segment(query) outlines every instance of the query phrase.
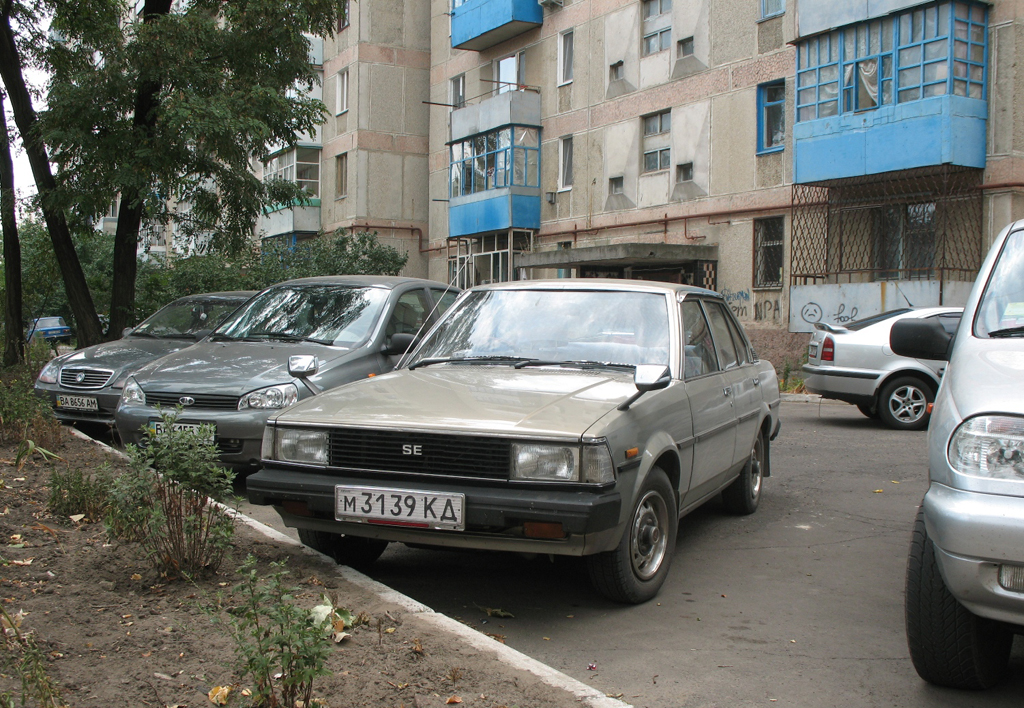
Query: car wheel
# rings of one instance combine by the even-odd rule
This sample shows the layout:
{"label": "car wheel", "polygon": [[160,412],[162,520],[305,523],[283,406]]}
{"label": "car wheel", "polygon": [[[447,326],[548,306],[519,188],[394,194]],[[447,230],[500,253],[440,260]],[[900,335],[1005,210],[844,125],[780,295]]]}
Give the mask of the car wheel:
{"label": "car wheel", "polygon": [[594,587],[607,598],[618,602],[638,604],[655,597],[666,579],[674,552],[678,522],[674,492],[665,472],[656,466],[650,472],[639,492],[627,526],[617,547],[613,550],[586,557],[588,572]]}
{"label": "car wheel", "polygon": [[739,515],[748,515],[754,513],[758,506],[761,494],[763,480],[764,466],[766,461],[767,443],[764,437],[763,432],[759,431],[753,443],[749,459],[736,480],[723,490],[722,496],[725,507],[729,512]]}
{"label": "car wheel", "polygon": [[907,567],[905,602],[906,631],[912,662],[921,679],[937,685],[965,689],[982,689],[991,687],[1000,681],[1006,673],[1014,634],[1001,623],[974,615],[958,602],[945,585],[936,560],[934,545],[927,535],[922,507],[918,512],[914,528]]}
{"label": "car wheel", "polygon": [[307,529],[299,528],[298,532],[301,542],[307,546],[327,555],[339,563],[358,569],[369,567],[380,557],[388,545],[388,541],[363,538]]}
{"label": "car wheel", "polygon": [[880,419],[889,427],[899,430],[921,430],[927,426],[929,417],[926,406],[934,400],[934,393],[930,387],[918,379],[911,377],[899,377],[886,384],[880,392],[878,410]]}
{"label": "car wheel", "polygon": [[876,411],[872,411],[871,407],[866,405],[861,404],[857,404],[858,410],[865,416],[872,419],[879,419],[879,413]]}

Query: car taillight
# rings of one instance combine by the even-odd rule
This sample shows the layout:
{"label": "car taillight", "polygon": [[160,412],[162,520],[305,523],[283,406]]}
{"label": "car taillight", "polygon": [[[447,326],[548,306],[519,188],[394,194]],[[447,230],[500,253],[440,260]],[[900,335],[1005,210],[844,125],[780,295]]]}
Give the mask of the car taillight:
{"label": "car taillight", "polygon": [[834,341],[830,336],[826,336],[822,344],[821,353],[821,361],[834,361]]}

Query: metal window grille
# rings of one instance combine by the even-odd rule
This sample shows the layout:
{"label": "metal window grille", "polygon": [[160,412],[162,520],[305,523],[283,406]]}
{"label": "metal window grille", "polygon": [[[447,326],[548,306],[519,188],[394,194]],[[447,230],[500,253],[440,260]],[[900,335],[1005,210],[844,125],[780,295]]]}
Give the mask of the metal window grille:
{"label": "metal window grille", "polygon": [[754,220],[754,243],[755,268],[754,287],[759,288],[781,288],[782,280],[784,249],[784,216]]}
{"label": "metal window grille", "polygon": [[945,165],[813,184],[793,185],[790,270],[791,285],[925,279],[969,281],[975,279],[983,254],[981,170]]}

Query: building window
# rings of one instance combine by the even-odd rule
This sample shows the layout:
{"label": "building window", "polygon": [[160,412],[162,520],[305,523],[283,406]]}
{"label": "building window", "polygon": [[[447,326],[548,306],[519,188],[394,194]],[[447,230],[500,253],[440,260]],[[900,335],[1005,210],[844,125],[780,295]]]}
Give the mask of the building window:
{"label": "building window", "polygon": [[337,31],[340,32],[350,26],[350,0],[344,0],[343,5],[343,14],[338,18]]}
{"label": "building window", "polygon": [[265,162],[264,177],[267,181],[277,179],[296,183],[312,197],[319,197],[320,159],[320,150],[313,148],[297,148],[275,156]]}
{"label": "building window", "polygon": [[782,284],[784,227],[784,216],[754,220],[754,254],[755,258],[754,271],[754,288],[781,288]]}
{"label": "building window", "polygon": [[609,178],[609,195],[614,195],[623,194],[624,190],[624,176],[618,176]]}
{"label": "building window", "polygon": [[648,56],[661,51],[669,49],[671,38],[671,29],[664,29],[659,31],[648,34],[643,37],[643,56]]}
{"label": "building window", "polygon": [[761,0],[761,18],[768,18],[783,14],[785,10],[785,0]]}
{"label": "building window", "polygon": [[624,78],[624,61],[619,61],[610,65],[609,70],[609,80],[612,81],[620,80]]}
{"label": "building window", "polygon": [[680,58],[694,55],[694,37],[688,37],[678,41],[677,46],[677,56]]}
{"label": "building window", "polygon": [[643,173],[652,172],[669,169],[671,163],[670,150],[671,110],[643,117]]}
{"label": "building window", "polygon": [[645,20],[653,18],[659,15],[669,13],[671,10],[672,4],[671,0],[644,0],[643,5],[643,19]]}
{"label": "building window", "polygon": [[558,80],[560,85],[572,82],[573,76],[574,32],[571,30],[560,34],[559,53],[559,75]]}
{"label": "building window", "polygon": [[785,81],[778,81],[760,85],[758,89],[758,153],[774,152],[784,149],[785,131]]}
{"label": "building window", "polygon": [[464,108],[466,99],[465,82],[465,74],[459,74],[451,79],[451,104],[454,109]]}
{"label": "building window", "polygon": [[935,5],[909,10],[879,19],[847,26],[802,42],[797,47],[797,120],[802,121],[861,111],[943,95],[954,95],[986,100],[987,11],[984,6],[971,2],[943,2]]}
{"label": "building window", "polygon": [[340,71],[336,74],[336,105],[335,109],[336,115],[340,115],[348,111],[349,71],[347,68]]}
{"label": "building window", "polygon": [[693,163],[690,162],[677,165],[676,174],[676,182],[679,183],[688,182],[693,180]]}
{"label": "building window", "polygon": [[539,129],[534,127],[510,126],[454,142],[450,145],[450,197],[458,197],[492,189],[497,189],[513,186],[539,187],[540,163]]}
{"label": "building window", "polygon": [[518,53],[495,61],[494,65],[495,77],[495,93],[502,93],[521,89],[524,74],[525,52]]}
{"label": "building window", "polygon": [[567,136],[560,139],[559,164],[559,187],[564,190],[572,188],[573,182],[573,136]]}
{"label": "building window", "polygon": [[934,268],[936,260],[936,204],[931,202],[874,208],[874,262],[877,280],[931,279],[935,274]]}
{"label": "building window", "polygon": [[348,174],[348,157],[347,153],[343,153],[336,156],[335,163],[336,170],[335,175],[335,194],[336,198],[342,198],[347,196]]}

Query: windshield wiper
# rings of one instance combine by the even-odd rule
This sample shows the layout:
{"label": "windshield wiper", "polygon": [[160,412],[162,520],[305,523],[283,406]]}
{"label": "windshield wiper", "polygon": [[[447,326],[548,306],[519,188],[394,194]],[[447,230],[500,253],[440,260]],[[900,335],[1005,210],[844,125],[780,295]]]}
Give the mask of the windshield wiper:
{"label": "windshield wiper", "polygon": [[1006,338],[1024,335],[1024,326],[1017,326],[1013,327],[1000,329],[989,332],[989,336],[995,338]]}
{"label": "windshield wiper", "polygon": [[261,339],[277,339],[285,341],[300,342],[307,341],[322,344],[330,344],[333,342],[279,331],[260,331],[258,332],[253,332],[242,339],[245,341],[257,341]]}
{"label": "windshield wiper", "polygon": [[130,336],[144,337],[151,338],[157,338],[157,336],[146,331],[133,330],[130,334]]}
{"label": "windshield wiper", "polygon": [[530,366],[561,366],[576,367],[585,369],[600,368],[619,368],[634,369],[637,367],[632,364],[608,362],[602,362],[590,360],[552,360],[528,359],[515,364],[515,369],[521,369]]}
{"label": "windshield wiper", "polygon": [[211,341],[237,341],[239,338],[224,334],[217,334],[215,333],[210,336]]}
{"label": "windshield wiper", "polygon": [[407,367],[410,370],[423,366],[445,363],[463,363],[510,362],[519,362],[530,361],[526,357],[503,355],[497,355],[495,356],[451,357],[449,358],[428,358],[417,361]]}

